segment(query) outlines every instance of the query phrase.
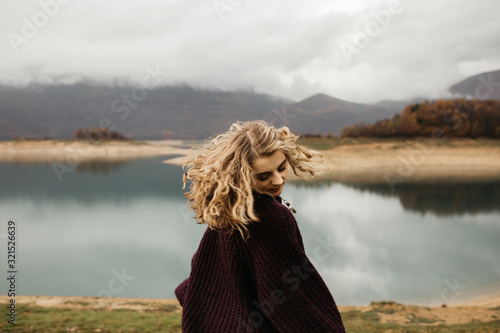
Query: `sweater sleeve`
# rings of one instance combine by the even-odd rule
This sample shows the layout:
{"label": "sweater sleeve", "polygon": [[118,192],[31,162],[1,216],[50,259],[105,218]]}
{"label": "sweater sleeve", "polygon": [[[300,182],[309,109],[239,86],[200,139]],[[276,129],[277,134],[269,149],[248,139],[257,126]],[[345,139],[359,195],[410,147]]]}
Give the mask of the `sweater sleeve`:
{"label": "sweater sleeve", "polygon": [[189,278],[186,278],[175,290],[175,294],[182,308],[184,303],[186,291],[189,280]]}
{"label": "sweater sleeve", "polygon": [[341,317],[334,300],[328,288],[310,261],[306,256],[297,224],[293,215],[286,207],[275,205],[251,231],[251,236],[248,242],[249,257],[253,266],[259,309],[279,332],[345,332]]}

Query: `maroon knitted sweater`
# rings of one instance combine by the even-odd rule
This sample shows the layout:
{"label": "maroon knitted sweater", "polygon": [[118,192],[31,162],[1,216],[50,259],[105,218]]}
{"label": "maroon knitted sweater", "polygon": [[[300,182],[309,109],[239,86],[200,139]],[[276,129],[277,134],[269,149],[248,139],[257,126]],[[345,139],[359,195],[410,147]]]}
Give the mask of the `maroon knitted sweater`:
{"label": "maroon knitted sweater", "polygon": [[192,259],[190,276],[175,289],[175,293],[183,309],[182,316],[182,331],[186,333],[191,332],[219,332],[223,333],[242,332],[298,332],[302,333],[315,332],[345,332],[341,317],[333,298],[324,282],[305,254],[303,243],[296,221],[291,211],[282,204],[279,196],[275,198],[254,192],[256,215],[262,220],[249,225],[250,238],[245,242],[237,231],[232,234],[207,229],[195,254]]}

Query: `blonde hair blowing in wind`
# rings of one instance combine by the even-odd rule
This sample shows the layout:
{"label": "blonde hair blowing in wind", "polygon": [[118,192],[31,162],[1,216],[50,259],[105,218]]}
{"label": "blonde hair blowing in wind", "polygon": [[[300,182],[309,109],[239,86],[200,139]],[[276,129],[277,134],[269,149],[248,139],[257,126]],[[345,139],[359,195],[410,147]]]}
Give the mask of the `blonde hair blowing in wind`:
{"label": "blonde hair blowing in wind", "polygon": [[252,190],[262,193],[256,189],[256,175],[252,167],[252,163],[257,157],[268,156],[279,150],[284,153],[289,165],[297,176],[305,179],[297,170],[319,178],[315,169],[323,163],[322,155],[316,151],[301,146],[296,143],[297,136],[290,132],[289,128],[285,126],[278,130],[262,120],[256,120],[246,122],[238,121],[232,124],[228,131],[205,141],[205,147],[192,147],[189,152],[195,151],[196,155],[184,163],[182,168],[189,167],[188,171],[183,176],[183,190],[186,185],[186,180],[191,180],[190,191],[184,194],[188,199],[187,206],[195,211],[198,225],[206,223],[212,230],[232,232],[237,229],[245,240],[250,236],[246,226],[253,221],[261,221],[254,213],[253,206],[254,202]]}

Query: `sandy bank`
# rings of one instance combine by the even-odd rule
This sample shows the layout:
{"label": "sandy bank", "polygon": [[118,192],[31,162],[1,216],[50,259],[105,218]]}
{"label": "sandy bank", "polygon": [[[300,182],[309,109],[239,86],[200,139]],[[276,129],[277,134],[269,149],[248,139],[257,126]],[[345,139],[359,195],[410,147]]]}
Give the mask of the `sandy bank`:
{"label": "sandy bank", "polygon": [[[347,183],[384,183],[395,184],[399,183],[472,182],[500,180],[500,140],[488,140],[450,139],[444,144],[438,144],[416,140],[395,140],[383,142],[344,145],[320,151],[324,158],[325,166],[330,167],[332,171],[324,171],[321,175],[321,179]],[[164,163],[182,165],[187,159],[187,154],[179,157],[165,160]],[[289,182],[300,181],[300,178],[289,172],[288,177]]]}
{"label": "sandy bank", "polygon": [[333,171],[324,175],[324,179],[330,179],[342,182],[377,183],[385,182],[397,184],[403,182],[409,183],[440,182],[460,182],[500,180],[500,146],[490,146],[474,145],[467,141],[456,141],[455,144],[442,146],[424,145],[410,141],[399,144],[395,143],[381,143],[356,146],[344,146],[328,150],[324,152],[325,161],[327,166],[332,167]]}
{"label": "sandy bank", "polygon": [[185,154],[187,150],[177,147],[182,142],[174,140],[153,142],[129,141],[119,141],[97,142],[66,140],[47,140],[45,141],[8,141],[0,142],[0,161],[19,163],[48,163],[56,161],[64,163],[77,163],[85,161],[103,160],[108,161],[118,161],[149,157],[173,154]]}
{"label": "sandy bank", "polygon": [[[430,141],[414,140],[393,140],[368,142],[339,140],[341,144],[329,149],[319,150],[323,155],[326,166],[332,168],[320,174],[323,180],[347,183],[384,183],[393,184],[404,183],[447,182],[479,182],[500,181],[500,140],[449,139],[445,142],[437,144]],[[175,140],[160,141],[102,142],[93,142],[66,140],[49,140],[47,141],[12,141],[0,142],[0,161],[20,163],[48,163],[57,161],[69,164],[95,160],[118,161],[174,154],[180,157],[166,159],[164,163],[181,165],[187,160],[188,148],[197,143]],[[288,175],[288,182],[302,181],[290,171]]]}

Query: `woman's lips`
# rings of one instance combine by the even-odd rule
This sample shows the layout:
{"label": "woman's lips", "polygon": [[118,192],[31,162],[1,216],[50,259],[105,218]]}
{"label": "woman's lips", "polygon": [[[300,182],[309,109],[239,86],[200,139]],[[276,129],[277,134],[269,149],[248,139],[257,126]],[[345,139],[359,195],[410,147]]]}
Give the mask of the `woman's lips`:
{"label": "woman's lips", "polygon": [[280,190],[281,188],[281,186],[277,187],[279,188],[271,189],[272,192],[276,192]]}

